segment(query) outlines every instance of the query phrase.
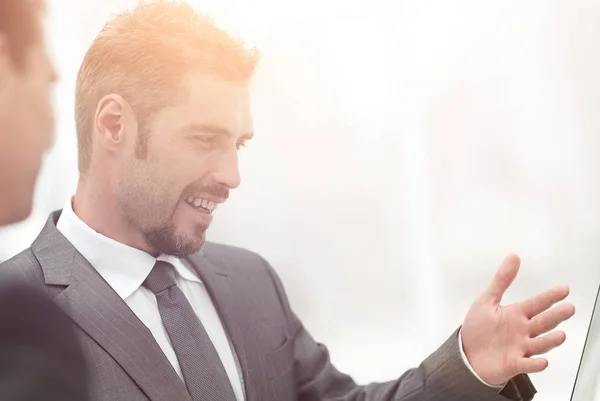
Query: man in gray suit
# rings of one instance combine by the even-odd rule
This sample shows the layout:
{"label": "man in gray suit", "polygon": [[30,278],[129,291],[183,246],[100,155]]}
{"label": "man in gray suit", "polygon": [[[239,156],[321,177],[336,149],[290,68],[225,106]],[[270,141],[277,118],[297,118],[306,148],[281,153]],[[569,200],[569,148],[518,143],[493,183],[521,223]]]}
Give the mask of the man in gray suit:
{"label": "man in gray suit", "polygon": [[52,214],[33,246],[1,265],[46,288],[78,326],[90,366],[93,401],[178,400],[260,401],[381,400],[449,401],[531,399],[535,391],[524,374],[545,370],[547,360],[529,357],[545,353],[566,340],[561,330],[546,335],[575,312],[570,304],[552,307],[568,295],[568,287],[558,287],[525,301],[500,308],[501,297],[517,274],[519,263],[517,256],[508,256],[488,289],[474,302],[461,328],[419,366],[390,382],[361,386],[331,365],[326,348],[311,337],[289,305],[283,286],[271,266],[261,256],[246,250],[205,242],[205,233],[212,220],[212,212],[240,183],[237,152],[253,135],[248,85],[258,60],[256,50],[250,50],[185,5],[163,1],[139,5],[108,23],[89,48],[79,71],[76,90],[76,116],[80,178],[75,196],[60,210]]}

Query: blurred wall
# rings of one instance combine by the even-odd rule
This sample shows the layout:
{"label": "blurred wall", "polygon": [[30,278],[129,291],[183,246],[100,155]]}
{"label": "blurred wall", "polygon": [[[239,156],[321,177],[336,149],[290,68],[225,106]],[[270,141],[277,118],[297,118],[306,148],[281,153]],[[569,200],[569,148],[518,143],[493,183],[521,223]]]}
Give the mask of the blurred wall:
{"label": "blurred wall", "polygon": [[[316,339],[328,345],[337,366],[360,382],[391,380],[429,355],[460,324],[472,300],[485,288],[504,255],[512,251],[523,258],[521,274],[507,295],[506,302],[519,300],[560,282],[570,284],[578,313],[566,326],[568,342],[549,356],[549,370],[533,377],[540,401],[565,401],[570,395],[600,274],[600,161],[596,157],[600,148],[600,76],[600,0],[467,1],[417,0],[288,1],[196,0],[220,25],[261,48],[264,60],[254,82],[254,107],[257,136],[240,155],[244,184],[218,212],[208,239],[250,248],[266,256],[281,275],[295,310]],[[44,223],[49,212],[63,205],[76,187],[76,147],[73,117],[75,75],[84,52],[106,20],[131,2],[123,0],[49,0],[48,37],[61,77],[56,93],[57,131],[55,145],[47,158],[38,184],[34,212],[27,221],[0,231],[0,260],[28,246]]]}

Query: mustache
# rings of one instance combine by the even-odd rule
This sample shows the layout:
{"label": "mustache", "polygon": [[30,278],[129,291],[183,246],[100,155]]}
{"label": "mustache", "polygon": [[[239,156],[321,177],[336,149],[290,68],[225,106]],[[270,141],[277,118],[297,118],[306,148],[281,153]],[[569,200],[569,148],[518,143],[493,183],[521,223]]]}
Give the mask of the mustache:
{"label": "mustache", "polygon": [[228,199],[230,191],[228,187],[222,184],[209,184],[211,185],[206,185],[202,187],[197,188],[192,192],[194,195],[201,194],[212,196],[216,198],[223,199],[224,201]]}

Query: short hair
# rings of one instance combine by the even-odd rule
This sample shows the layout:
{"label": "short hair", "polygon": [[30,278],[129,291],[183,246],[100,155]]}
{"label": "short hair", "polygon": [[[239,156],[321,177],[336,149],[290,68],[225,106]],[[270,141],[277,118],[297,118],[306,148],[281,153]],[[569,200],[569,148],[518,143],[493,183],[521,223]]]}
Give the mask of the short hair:
{"label": "short hair", "polygon": [[43,2],[40,0],[0,0],[0,33],[6,36],[11,57],[14,64],[17,68],[22,69],[25,67],[27,51],[29,47],[41,40],[43,33],[42,25],[40,19],[41,13],[43,9]]}
{"label": "short hair", "polygon": [[102,97],[112,93],[118,94],[124,98],[137,116],[140,126],[139,144],[145,144],[143,127],[156,111],[175,101],[180,93],[179,82],[183,74],[196,71],[236,82],[247,82],[252,77],[260,56],[256,48],[247,49],[243,42],[233,38],[214,24],[208,16],[198,12],[185,3],[158,0],[150,2],[140,2],[131,10],[118,15],[104,26],[85,55],[77,77],[76,85],[75,114],[79,160],[78,167],[80,172],[85,172],[89,166],[92,150],[93,122],[98,103]]}

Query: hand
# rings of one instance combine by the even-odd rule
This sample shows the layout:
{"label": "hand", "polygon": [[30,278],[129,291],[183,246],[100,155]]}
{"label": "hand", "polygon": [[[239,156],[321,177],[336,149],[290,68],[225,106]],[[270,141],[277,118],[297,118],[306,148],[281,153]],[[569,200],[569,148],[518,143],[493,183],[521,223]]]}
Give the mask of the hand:
{"label": "hand", "polygon": [[543,371],[549,364],[545,358],[531,358],[532,356],[543,354],[565,342],[566,336],[563,331],[555,331],[549,334],[545,334],[554,329],[562,322],[573,316],[575,312],[574,304],[565,303],[550,309],[554,304],[568,297],[569,291],[568,286],[559,286],[539,294],[527,300],[506,306],[500,305],[504,293],[514,280],[519,270],[520,261],[517,255],[509,255],[497,272],[489,288],[475,300],[466,316],[462,328],[462,338],[465,355],[474,370],[482,380],[491,385],[504,384],[513,377],[522,373],[530,374]]}

